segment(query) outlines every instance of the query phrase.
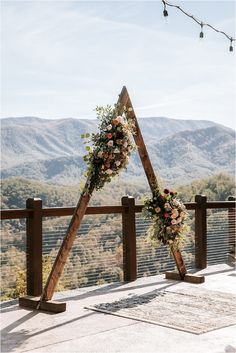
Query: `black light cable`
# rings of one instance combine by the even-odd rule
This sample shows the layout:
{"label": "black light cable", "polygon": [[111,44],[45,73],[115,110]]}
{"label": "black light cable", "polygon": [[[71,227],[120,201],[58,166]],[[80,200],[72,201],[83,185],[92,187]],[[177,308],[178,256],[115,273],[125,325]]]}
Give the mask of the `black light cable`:
{"label": "black light cable", "polygon": [[182,12],[184,14],[190,18],[201,26],[201,31],[199,37],[202,38],[204,37],[203,26],[206,26],[210,28],[215,31],[215,32],[220,33],[226,37],[230,42],[229,51],[232,52],[233,52],[233,43],[236,39],[229,35],[223,31],[219,30],[211,25],[202,21],[199,20],[194,16],[188,13],[179,6],[168,2],[169,1],[163,0],[162,1],[164,8],[163,14],[165,18],[166,17],[168,16],[167,6],[176,8]]}

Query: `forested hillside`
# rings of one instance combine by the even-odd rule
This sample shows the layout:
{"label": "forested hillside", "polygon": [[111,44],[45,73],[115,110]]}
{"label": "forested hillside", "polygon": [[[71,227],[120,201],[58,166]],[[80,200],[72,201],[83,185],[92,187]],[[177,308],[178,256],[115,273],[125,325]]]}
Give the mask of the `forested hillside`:
{"label": "forested hillside", "polygon": [[[1,192],[2,196],[2,208],[24,208],[26,199],[30,197],[38,197],[42,199],[44,206],[53,207],[58,207],[75,206],[79,198],[81,185],[75,186],[54,186],[44,183],[33,181],[29,181],[22,178],[14,178],[7,180],[3,180]],[[179,193],[180,197],[185,201],[194,201],[194,194],[205,194],[209,200],[226,200],[228,196],[231,196],[235,194],[235,185],[233,176],[221,173],[218,175],[203,179],[197,180],[188,185],[182,185],[175,188]],[[148,185],[145,182],[143,185],[126,182],[121,182],[117,179],[109,185],[106,185],[104,189],[94,194],[91,201],[91,205],[110,205],[119,204],[122,196],[127,195],[135,197],[136,201],[140,203],[144,195],[150,194]],[[167,186],[171,188],[171,185],[164,185],[162,181],[163,187]]]}
{"label": "forested hillside", "polygon": [[[29,180],[36,180],[53,184],[64,185],[77,185],[85,170],[86,166],[83,160],[85,149],[80,133],[96,131],[97,127],[97,120],[78,120],[74,119],[50,120],[31,118],[7,119],[3,120],[2,137],[2,165],[1,176],[3,180],[14,177],[23,177]],[[191,121],[163,118],[142,118],[139,122],[153,167],[164,181],[173,185],[185,184],[195,180],[222,172],[228,173],[233,175],[235,170],[234,158],[235,144],[235,132],[231,129],[206,121]],[[120,179],[124,181],[132,179],[132,183],[144,183],[145,175],[137,152],[132,154],[127,170],[121,174]]]}

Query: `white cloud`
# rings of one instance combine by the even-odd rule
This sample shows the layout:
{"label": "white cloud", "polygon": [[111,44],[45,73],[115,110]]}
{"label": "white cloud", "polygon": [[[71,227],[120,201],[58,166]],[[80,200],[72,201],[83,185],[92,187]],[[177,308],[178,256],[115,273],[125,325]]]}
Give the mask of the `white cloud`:
{"label": "white cloud", "polygon": [[[129,89],[134,105],[142,115],[163,115],[172,117],[201,118],[226,121],[229,126],[233,120],[233,57],[229,54],[226,41],[225,47],[212,35],[201,44],[189,34],[185,34],[169,26],[163,26],[158,16],[156,24],[149,26],[141,19],[136,21],[132,12],[135,6],[131,3],[117,3],[120,11],[124,10],[124,18],[113,13],[109,10],[107,14],[99,11],[100,6],[95,4],[89,8],[86,3],[62,2],[13,2],[4,6],[4,10],[3,77],[4,94],[3,99],[3,116],[37,115],[45,117],[94,116],[94,106],[114,102],[121,88],[125,84]],[[144,16],[152,15],[146,6]],[[137,7],[135,16],[139,16]]]}

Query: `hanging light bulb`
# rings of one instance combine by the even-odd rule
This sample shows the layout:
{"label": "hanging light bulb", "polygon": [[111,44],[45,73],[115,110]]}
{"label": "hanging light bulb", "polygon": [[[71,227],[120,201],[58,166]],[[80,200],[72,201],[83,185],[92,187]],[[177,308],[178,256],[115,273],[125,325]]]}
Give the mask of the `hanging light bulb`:
{"label": "hanging light bulb", "polygon": [[201,31],[199,37],[202,38],[204,37],[203,28],[203,23],[201,23]]}
{"label": "hanging light bulb", "polygon": [[233,45],[232,44],[233,40],[231,37],[230,41],[230,45],[229,50],[231,52],[233,52]]}
{"label": "hanging light bulb", "polygon": [[168,11],[166,9],[166,4],[164,0],[163,2],[164,6],[164,10],[163,13],[164,17],[168,17]]}

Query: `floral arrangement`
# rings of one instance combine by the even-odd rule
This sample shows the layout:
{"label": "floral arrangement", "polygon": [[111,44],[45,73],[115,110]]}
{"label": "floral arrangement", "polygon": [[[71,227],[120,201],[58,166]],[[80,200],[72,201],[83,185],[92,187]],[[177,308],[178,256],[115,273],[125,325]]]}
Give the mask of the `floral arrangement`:
{"label": "floral arrangement", "polygon": [[82,134],[81,137],[85,139],[86,149],[88,153],[84,156],[84,160],[87,164],[86,176],[88,177],[89,182],[87,182],[88,188],[87,192],[91,193],[93,189],[97,190],[103,187],[105,183],[108,183],[126,167],[128,163],[130,154],[134,148],[134,145],[132,141],[132,133],[134,133],[134,125],[127,117],[127,112],[125,106],[123,115],[119,114],[117,104],[114,107],[110,106],[96,108],[97,115],[99,120],[99,132],[96,134]]}
{"label": "floral arrangement", "polygon": [[153,197],[151,199],[147,199],[144,203],[143,213],[146,219],[152,219],[152,223],[148,230],[148,234],[149,238],[153,244],[157,245],[161,244],[175,246],[178,248],[182,245],[185,240],[186,233],[189,231],[189,227],[184,223],[188,215],[186,209],[184,205],[177,197],[177,193],[169,190],[165,188],[163,193],[157,190],[153,193]]}

